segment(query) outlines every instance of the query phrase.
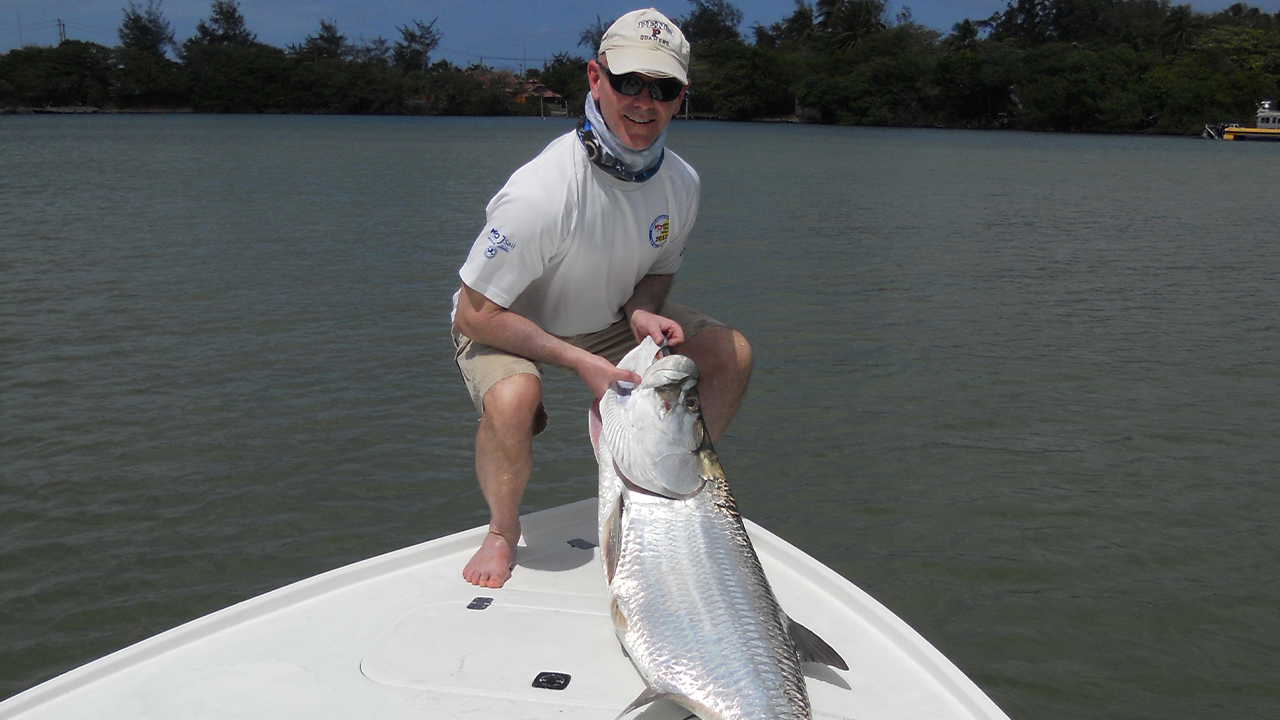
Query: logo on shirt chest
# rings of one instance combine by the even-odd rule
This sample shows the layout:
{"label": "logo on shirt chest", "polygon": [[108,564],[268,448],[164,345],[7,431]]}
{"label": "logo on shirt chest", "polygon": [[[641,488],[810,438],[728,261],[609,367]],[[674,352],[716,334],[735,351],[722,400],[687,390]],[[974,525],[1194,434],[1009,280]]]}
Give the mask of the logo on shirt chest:
{"label": "logo on shirt chest", "polygon": [[670,221],[669,216],[664,214],[657,217],[649,227],[649,242],[655,248],[661,248],[668,238],[670,231]]}
{"label": "logo on shirt chest", "polygon": [[491,259],[497,255],[498,251],[509,252],[515,248],[515,243],[511,241],[504,235],[495,228],[491,228],[488,236],[489,245],[484,252],[485,257]]}

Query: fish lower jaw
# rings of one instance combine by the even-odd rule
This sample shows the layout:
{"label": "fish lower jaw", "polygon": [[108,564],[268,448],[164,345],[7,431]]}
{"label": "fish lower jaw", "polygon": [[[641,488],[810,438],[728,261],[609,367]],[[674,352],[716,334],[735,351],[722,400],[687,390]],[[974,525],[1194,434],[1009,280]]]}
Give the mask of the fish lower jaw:
{"label": "fish lower jaw", "polygon": [[632,484],[623,478],[622,482],[623,486],[622,493],[627,504],[633,505],[660,506],[664,505],[673,506],[681,506],[698,500],[702,492],[702,488],[687,496],[671,496],[660,494]]}
{"label": "fish lower jaw", "polygon": [[630,480],[624,472],[615,465],[614,467],[617,478],[630,498],[640,502],[646,499],[657,501],[683,501],[691,499],[697,496],[705,486],[705,481],[695,490],[688,494],[680,494],[674,493],[666,494],[641,486]]}

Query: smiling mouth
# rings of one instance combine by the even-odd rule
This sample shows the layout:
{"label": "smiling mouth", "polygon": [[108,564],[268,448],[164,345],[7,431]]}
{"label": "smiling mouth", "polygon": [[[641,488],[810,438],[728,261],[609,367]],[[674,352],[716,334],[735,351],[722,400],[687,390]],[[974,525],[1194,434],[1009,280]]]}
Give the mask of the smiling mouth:
{"label": "smiling mouth", "polygon": [[630,121],[639,124],[646,124],[654,122],[654,119],[638,119],[634,117],[624,114],[625,118]]}

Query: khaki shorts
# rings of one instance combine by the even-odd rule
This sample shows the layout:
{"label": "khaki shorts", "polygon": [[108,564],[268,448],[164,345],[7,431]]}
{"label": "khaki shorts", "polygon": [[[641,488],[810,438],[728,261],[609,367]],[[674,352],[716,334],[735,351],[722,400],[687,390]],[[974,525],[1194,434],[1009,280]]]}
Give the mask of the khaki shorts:
{"label": "khaki shorts", "polygon": [[[542,379],[541,364],[474,341],[453,329],[452,336],[455,348],[455,361],[478,412],[483,416],[483,398],[491,387],[505,378],[524,372]],[[637,345],[627,321],[623,319],[598,332],[559,338],[573,345],[605,358],[616,364],[623,356]],[[681,327],[687,340],[707,328],[724,325],[721,322],[679,303],[667,302],[658,314],[676,321]],[[535,424],[539,433],[545,426],[545,411],[540,407]]]}

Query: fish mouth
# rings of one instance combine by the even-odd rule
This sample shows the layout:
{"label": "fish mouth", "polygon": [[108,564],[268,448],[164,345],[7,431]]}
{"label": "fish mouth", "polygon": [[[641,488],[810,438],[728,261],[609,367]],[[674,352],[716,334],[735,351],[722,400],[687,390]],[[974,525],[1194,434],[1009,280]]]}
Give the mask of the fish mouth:
{"label": "fish mouth", "polygon": [[[611,458],[607,459],[613,467],[614,472],[624,487],[629,491],[637,494],[659,498],[686,500],[693,498],[705,488],[706,484],[705,478],[691,493],[671,493],[663,494],[638,485],[628,478],[626,472]],[[597,463],[601,462],[600,451],[600,439],[603,428],[603,422],[601,417],[599,399],[592,403],[589,412],[589,435],[591,444]]]}
{"label": "fish mouth", "polygon": [[640,383],[614,382],[592,406],[589,416],[590,436],[597,463],[614,471],[630,488],[673,499],[687,499],[699,494],[705,484],[701,471],[706,464],[700,452],[707,439],[697,387],[700,372],[695,362],[687,356],[668,354],[650,338],[646,339],[618,363],[618,367],[640,375]]}
{"label": "fish mouth", "polygon": [[700,377],[700,371],[694,360],[682,355],[672,354],[655,360],[642,374],[642,380],[638,388],[645,389],[656,389],[666,387],[683,385],[690,379],[696,382]]}
{"label": "fish mouth", "polygon": [[598,465],[608,463],[627,489],[640,493],[680,500],[692,498],[702,491],[705,483],[699,472],[703,464],[698,452],[705,437],[705,427],[700,416],[701,406],[696,387],[700,372],[695,362],[686,356],[666,354],[649,337],[617,365],[640,375],[640,383],[615,382],[592,406],[589,415],[590,438]]}

